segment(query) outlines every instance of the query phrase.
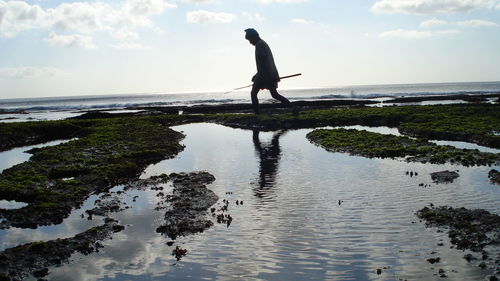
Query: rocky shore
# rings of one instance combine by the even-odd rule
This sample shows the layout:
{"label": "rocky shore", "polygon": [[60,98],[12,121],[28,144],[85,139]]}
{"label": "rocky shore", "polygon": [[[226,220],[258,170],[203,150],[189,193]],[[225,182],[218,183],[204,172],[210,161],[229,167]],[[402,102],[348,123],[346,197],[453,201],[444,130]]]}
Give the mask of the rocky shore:
{"label": "rocky shore", "polygon": [[[408,161],[469,165],[499,165],[500,155],[433,144],[429,140],[457,140],[500,148],[500,105],[481,103],[452,105],[388,107],[366,107],[371,101],[322,101],[295,104],[301,107],[298,113],[274,104],[263,105],[263,112],[273,113],[259,115],[245,114],[250,109],[249,105],[201,106],[186,108],[149,108],[137,113],[116,114],[91,112],[70,120],[17,123],[0,123],[0,151],[56,139],[72,139],[60,145],[30,150],[32,156],[29,161],[14,166],[0,173],[0,200],[15,200],[29,205],[18,209],[0,209],[0,228],[32,228],[60,223],[92,194],[100,196],[94,207],[85,213],[90,216],[105,217],[105,224],[88,230],[71,238],[29,243],[5,250],[0,255],[0,279],[20,280],[30,275],[43,279],[50,266],[62,265],[74,252],[89,254],[103,246],[99,243],[124,227],[112,218],[114,212],[121,212],[127,208],[119,193],[110,193],[109,189],[121,183],[125,190],[154,188],[162,201],[157,210],[165,210],[164,222],[155,230],[173,240],[181,236],[202,232],[212,226],[214,219],[229,226],[233,218],[225,214],[214,215],[214,207],[210,218],[209,210],[218,200],[218,196],[206,187],[216,179],[206,172],[164,175],[140,181],[137,176],[149,165],[175,156],[184,149],[180,142],[184,135],[169,128],[174,125],[196,122],[212,122],[236,128],[270,130],[354,125],[375,126],[387,126],[398,129],[405,136],[399,137],[346,129],[315,130],[307,136],[309,140],[331,151],[344,152],[367,157],[400,157]],[[452,242],[459,248],[483,251],[485,247],[498,243],[498,216],[482,212],[441,207],[423,209],[416,214],[431,225],[450,226]],[[452,171],[438,176],[435,181],[450,182],[457,177]],[[179,259],[187,252],[179,246],[172,253]],[[489,177],[492,182],[498,182],[498,172],[491,170]],[[480,221],[478,225],[465,225],[467,220]],[[167,182],[172,184],[172,192],[165,187]],[[492,233],[485,238],[480,233]]]}

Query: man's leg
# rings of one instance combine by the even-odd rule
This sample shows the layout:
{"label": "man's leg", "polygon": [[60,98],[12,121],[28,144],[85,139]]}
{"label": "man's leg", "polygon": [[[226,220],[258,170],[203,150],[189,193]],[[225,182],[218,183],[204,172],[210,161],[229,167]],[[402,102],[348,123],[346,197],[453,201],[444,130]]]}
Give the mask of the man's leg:
{"label": "man's leg", "polygon": [[272,88],[274,89],[269,89],[272,97],[275,99],[276,99],[285,104],[290,104],[290,101],[286,98],[278,93],[276,88]]}
{"label": "man's leg", "polygon": [[254,84],[251,91],[251,97],[253,109],[255,113],[255,114],[259,114],[259,102],[257,96],[257,95],[260,89]]}

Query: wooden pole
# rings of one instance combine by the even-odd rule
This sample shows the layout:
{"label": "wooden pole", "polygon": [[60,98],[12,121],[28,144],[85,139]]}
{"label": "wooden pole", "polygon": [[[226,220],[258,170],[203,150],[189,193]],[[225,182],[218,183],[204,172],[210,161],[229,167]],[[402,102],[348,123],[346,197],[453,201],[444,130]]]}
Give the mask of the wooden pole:
{"label": "wooden pole", "polygon": [[[251,84],[246,86],[235,88],[229,91],[224,93],[225,94],[227,94],[233,91],[239,90],[241,89],[248,88],[253,86],[253,84]],[[280,80],[283,79],[290,78],[298,76],[302,75],[300,74],[302,73],[297,73],[295,74],[289,75],[281,77],[280,76]]]}

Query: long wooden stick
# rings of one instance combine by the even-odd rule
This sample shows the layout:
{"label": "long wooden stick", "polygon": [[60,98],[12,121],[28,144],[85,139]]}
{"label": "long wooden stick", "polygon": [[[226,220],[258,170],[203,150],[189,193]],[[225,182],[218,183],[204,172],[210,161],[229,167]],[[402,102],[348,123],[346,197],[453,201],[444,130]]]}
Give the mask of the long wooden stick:
{"label": "long wooden stick", "polygon": [[[227,94],[233,91],[239,90],[241,89],[248,88],[253,86],[253,84],[251,84],[249,85],[237,88],[235,88],[229,91],[224,93],[225,94]],[[280,76],[280,80],[283,79],[299,76],[301,75],[301,73],[297,73],[295,74],[289,75],[281,77]]]}

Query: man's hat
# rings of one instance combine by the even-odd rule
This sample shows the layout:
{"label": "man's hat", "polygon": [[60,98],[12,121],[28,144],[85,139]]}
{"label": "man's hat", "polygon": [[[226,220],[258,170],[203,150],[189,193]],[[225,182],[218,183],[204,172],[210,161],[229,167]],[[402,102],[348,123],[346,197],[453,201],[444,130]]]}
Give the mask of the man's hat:
{"label": "man's hat", "polygon": [[245,38],[258,37],[259,35],[259,34],[256,30],[252,28],[249,28],[245,30],[246,35]]}

